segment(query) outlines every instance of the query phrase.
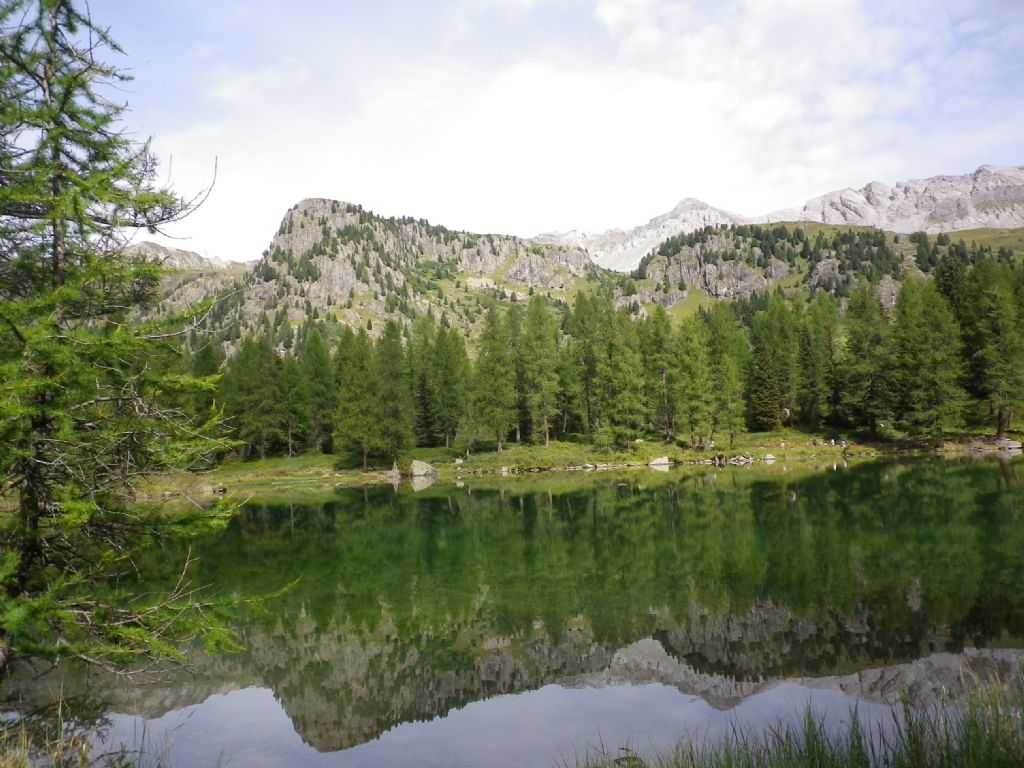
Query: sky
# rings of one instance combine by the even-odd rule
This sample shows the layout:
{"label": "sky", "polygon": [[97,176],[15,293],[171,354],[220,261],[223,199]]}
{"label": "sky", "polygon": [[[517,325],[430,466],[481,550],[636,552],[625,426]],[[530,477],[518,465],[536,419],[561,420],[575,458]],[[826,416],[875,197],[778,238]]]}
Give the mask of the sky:
{"label": "sky", "polygon": [[355,202],[382,215],[422,218],[456,229],[526,236],[575,229],[593,232],[641,225],[689,196],[745,216],[764,214],[843,187],[974,171],[980,164],[1024,165],[1024,2],[1016,0],[333,0],[88,0],[93,17],[125,50],[107,58],[134,76],[117,94],[127,106],[126,129],[140,141],[151,138],[163,179],[188,198],[210,188],[204,204],[160,241],[211,257],[250,261],[264,252],[287,209],[306,196]]}

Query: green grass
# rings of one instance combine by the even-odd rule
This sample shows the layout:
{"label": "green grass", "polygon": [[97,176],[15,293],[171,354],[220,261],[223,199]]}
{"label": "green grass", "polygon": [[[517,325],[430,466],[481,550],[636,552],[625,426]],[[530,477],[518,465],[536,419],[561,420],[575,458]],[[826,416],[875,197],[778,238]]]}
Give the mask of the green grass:
{"label": "green grass", "polygon": [[[953,243],[963,240],[969,246],[973,242],[980,246],[985,245],[990,246],[994,251],[1001,247],[1011,248],[1019,258],[1024,254],[1024,227],[1014,229],[980,229],[953,231],[945,233]],[[938,235],[929,235],[929,241],[933,243]]]}
{"label": "green grass", "polygon": [[[646,468],[652,459],[666,455],[673,464],[693,464],[713,459],[718,453],[728,458],[749,454],[758,464],[768,453],[776,458],[774,471],[789,471],[801,463],[808,471],[840,461],[894,454],[936,454],[935,448],[903,439],[899,433],[888,433],[875,442],[856,431],[827,428],[818,430],[787,428],[770,432],[740,432],[731,445],[727,436],[717,435],[714,447],[706,451],[688,447],[685,435],[670,443],[653,437],[630,444],[628,448],[607,452],[586,441],[551,441],[550,445],[508,442],[499,453],[494,442],[476,442],[468,451],[464,441],[451,448],[437,447],[416,448],[406,453],[399,462],[400,469],[406,471],[414,458],[434,465],[443,481],[475,474],[537,470],[552,471],[587,465],[602,469]],[[195,473],[182,472],[149,479],[140,486],[139,498],[152,500],[165,497],[203,499],[212,496],[215,489],[226,488],[232,496],[283,497],[290,494],[329,493],[336,487],[355,487],[389,482],[390,463],[378,459],[364,472],[352,458],[310,453],[292,457],[278,457],[261,460],[230,459],[210,471]],[[973,440],[993,433],[980,424],[978,430],[948,436],[949,441],[940,453],[953,456],[971,452]],[[0,499],[0,512],[11,508],[9,499]],[[1019,429],[1009,432],[1010,438],[1020,440],[1024,436]]]}
{"label": "green grass", "polygon": [[1024,697],[1019,679],[1013,683],[976,686],[961,709],[930,707],[919,710],[907,704],[894,709],[891,722],[863,725],[852,712],[848,726],[833,733],[809,709],[798,726],[777,725],[758,732],[737,728],[721,741],[683,740],[672,754],[648,757],[622,747],[615,753],[600,752],[577,761],[579,768],[786,768],[868,768],[875,765],[890,768],[1019,768],[1024,765]]}
{"label": "green grass", "polygon": [[[631,444],[628,449],[603,452],[590,443],[552,440],[549,446],[510,442],[498,453],[494,441],[476,443],[467,453],[465,443],[451,448],[417,448],[408,452],[398,464],[406,471],[414,458],[432,464],[444,480],[471,474],[521,470],[560,470],[588,465],[603,469],[647,466],[652,459],[666,455],[673,463],[694,463],[714,458],[719,452],[730,458],[745,453],[758,460],[770,453],[781,461],[822,460],[830,462],[852,456],[874,456],[880,453],[879,447],[856,442],[852,435],[828,430],[812,433],[791,428],[767,433],[740,433],[732,445],[722,437],[711,450],[690,449],[684,442],[667,443],[658,439],[646,439]],[[262,497],[300,492],[328,491],[338,486],[356,486],[388,482],[386,474],[391,464],[377,460],[366,472],[341,457],[319,454],[252,460],[230,459],[212,470],[196,473],[183,472],[149,479],[140,487],[139,498],[154,499],[169,496],[198,499],[210,497],[217,488],[226,488],[233,497],[251,495]],[[839,442],[844,439],[850,443],[845,453]]]}
{"label": "green grass", "polygon": [[[715,301],[702,288],[690,287],[684,300],[673,305],[668,311],[673,320],[677,324],[683,320],[697,313],[700,308],[709,308]],[[655,304],[650,302],[646,306],[649,312],[653,311]]]}

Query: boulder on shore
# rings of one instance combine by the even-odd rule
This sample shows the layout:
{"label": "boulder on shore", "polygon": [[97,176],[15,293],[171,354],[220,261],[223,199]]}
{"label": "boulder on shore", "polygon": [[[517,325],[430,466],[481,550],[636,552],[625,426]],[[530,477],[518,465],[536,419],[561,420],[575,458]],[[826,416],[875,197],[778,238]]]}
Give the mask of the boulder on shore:
{"label": "boulder on shore", "polygon": [[669,466],[671,463],[667,456],[661,456],[663,457],[658,457],[649,462],[648,466],[652,467]]}
{"label": "boulder on shore", "polygon": [[411,473],[412,477],[421,477],[436,478],[438,474],[437,469],[428,463],[417,460],[413,460],[411,466]]}

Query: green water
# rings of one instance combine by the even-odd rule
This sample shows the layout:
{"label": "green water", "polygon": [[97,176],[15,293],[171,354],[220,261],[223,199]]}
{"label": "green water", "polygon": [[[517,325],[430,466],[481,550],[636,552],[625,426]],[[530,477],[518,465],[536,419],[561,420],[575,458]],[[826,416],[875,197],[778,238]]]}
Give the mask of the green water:
{"label": "green water", "polygon": [[[352,749],[405,724],[443,719],[455,710],[504,694],[579,689],[655,684],[696,696],[713,711],[728,711],[783,680],[832,677],[971,647],[1019,647],[1024,636],[1024,522],[1019,463],[874,463],[813,473],[778,467],[616,475],[549,476],[469,482],[463,487],[435,485],[420,492],[389,487],[342,491],[321,497],[247,504],[224,533],[190,544],[197,561],[192,579],[220,595],[257,596],[294,585],[259,612],[242,612],[235,621],[242,652],[217,658],[194,654],[195,674],[144,687],[92,680],[91,691],[106,698],[109,711],[151,721],[199,706],[231,691],[269,690],[310,756]],[[188,547],[180,541],[148,553],[140,562],[152,583],[174,577]],[[200,717],[211,732],[230,733],[240,725],[208,704]],[[640,656],[654,650],[661,673],[619,658],[635,645]],[[403,747],[395,746],[376,763],[399,763]],[[488,764],[515,762],[504,747]],[[285,763],[321,764],[291,753]]]}

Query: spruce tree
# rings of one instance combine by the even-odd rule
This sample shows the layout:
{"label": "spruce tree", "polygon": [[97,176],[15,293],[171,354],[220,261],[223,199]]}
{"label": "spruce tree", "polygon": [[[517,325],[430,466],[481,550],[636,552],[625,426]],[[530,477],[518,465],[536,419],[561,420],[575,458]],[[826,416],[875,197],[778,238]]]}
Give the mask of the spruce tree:
{"label": "spruce tree", "polygon": [[470,367],[464,340],[459,332],[443,326],[438,332],[431,353],[429,387],[429,411],[431,423],[439,435],[443,436],[446,449],[450,446],[461,424],[467,408],[467,393],[470,375]]}
{"label": "spruce tree", "polygon": [[988,403],[995,424],[997,437],[1004,437],[1014,414],[1024,403],[1024,307],[1021,302],[1021,294],[1014,289],[1022,283],[1018,272],[1008,266],[984,260],[970,272],[964,288],[965,302],[962,311],[965,325],[966,353],[974,391]]}
{"label": "spruce tree", "polygon": [[834,299],[826,293],[820,291],[811,302],[801,320],[799,334],[799,357],[800,371],[798,391],[798,404],[801,421],[813,427],[820,427],[824,421],[830,418],[837,398],[836,377],[836,361],[838,337],[838,311]]}
{"label": "spruce tree", "polygon": [[612,314],[610,331],[597,362],[597,370],[594,384],[597,397],[597,422],[605,441],[617,448],[625,448],[642,433],[649,407],[645,397],[643,366],[636,327],[624,309]]}
{"label": "spruce tree", "polygon": [[898,422],[911,436],[923,438],[935,445],[940,445],[945,431],[961,423],[965,394],[961,386],[962,366],[960,330],[949,307],[933,283],[909,277],[903,283],[895,307],[894,348],[899,399]]}
{"label": "spruce tree", "polygon": [[216,399],[217,385],[224,362],[223,350],[219,342],[207,338],[202,340],[198,348],[193,351],[191,362],[191,373],[202,386],[192,396],[192,412],[195,418],[200,421],[205,421],[209,418]]}
{"label": "spruce tree", "polygon": [[386,459],[395,461],[414,444],[413,422],[415,416],[400,326],[394,321],[388,321],[381,337],[375,346],[374,355],[374,410],[376,421],[375,431],[377,440],[377,448]]}
{"label": "spruce tree", "polygon": [[767,308],[755,316],[753,326],[755,348],[760,348],[769,359],[777,377],[777,388],[783,420],[790,421],[796,405],[799,382],[799,331],[800,321],[798,311],[792,307],[781,292],[777,291],[771,295]]}
{"label": "spruce tree", "polygon": [[714,394],[707,326],[701,317],[695,316],[684,321],[680,328],[678,349],[679,367],[679,389],[678,396],[682,418],[689,432],[691,447],[700,447],[710,440],[712,429],[713,402]]}
{"label": "spruce tree", "polygon": [[761,430],[775,430],[782,428],[783,414],[783,399],[780,384],[780,377],[770,345],[765,339],[759,339],[755,345],[751,376],[750,401],[751,417],[754,427]]}
{"label": "spruce tree", "polygon": [[708,340],[711,371],[712,432],[724,432],[729,435],[731,445],[737,433],[744,427],[747,409],[746,394],[750,364],[750,346],[745,330],[732,306],[722,303],[713,306],[703,319],[708,329]]}
{"label": "spruce tree", "polygon": [[311,434],[315,428],[316,419],[313,414],[319,416],[320,410],[312,396],[310,386],[303,368],[293,356],[289,355],[282,360],[280,383],[282,395],[282,438],[286,455],[290,457],[302,451],[305,446],[312,443]]}
{"label": "spruce tree", "polygon": [[179,217],[189,208],[179,197],[155,185],[156,164],[146,145],[134,144],[122,126],[123,110],[108,99],[125,76],[102,59],[119,50],[106,31],[93,23],[84,5],[70,0],[10,0],[0,6],[0,395],[0,483],[15,498],[16,512],[0,522],[0,669],[17,653],[74,656],[115,668],[141,657],[163,657],[174,653],[173,640],[198,628],[189,618],[187,589],[128,603],[110,603],[97,585],[128,561],[143,516],[124,509],[138,478],[191,460],[217,446],[197,434],[181,404],[192,387],[180,358],[169,364],[167,340],[174,329],[132,323],[131,311],[157,297],[161,270],[151,262],[125,256],[123,235],[132,228],[155,229]]}
{"label": "spruce tree", "polygon": [[359,458],[363,469],[367,469],[369,456],[378,443],[375,413],[375,381],[372,343],[363,328],[356,335],[351,328],[345,327],[339,339],[335,360],[335,378],[338,393],[333,440],[335,451],[350,453]]}
{"label": "spruce tree", "polygon": [[286,437],[286,409],[280,362],[272,348],[270,337],[265,335],[247,338],[229,365],[224,384],[225,411],[226,423],[232,430],[231,436],[243,442],[248,455],[257,454],[262,460],[284,444]]}
{"label": "spruce tree", "polygon": [[412,398],[414,406],[414,428],[415,440],[418,445],[433,445],[435,441],[435,431],[431,403],[432,393],[437,389],[433,380],[436,373],[433,367],[438,330],[432,316],[422,315],[413,322],[411,329],[407,355]]}
{"label": "spruce tree", "polygon": [[336,391],[334,369],[328,349],[318,328],[314,326],[309,331],[301,350],[300,360],[306,391],[304,395],[308,401],[310,423],[309,428],[309,444],[312,449],[319,452],[330,452],[337,395]]}
{"label": "spruce tree", "polygon": [[479,354],[475,368],[473,388],[473,416],[480,429],[495,438],[498,452],[502,451],[502,444],[515,424],[517,417],[516,405],[515,374],[504,325],[493,306],[485,316],[483,332],[479,344]]}
{"label": "spruce tree", "polygon": [[523,309],[517,304],[513,304],[507,311],[504,321],[504,331],[508,346],[513,375],[513,385],[515,393],[515,403],[516,417],[514,426],[516,443],[520,443],[524,433],[528,434],[532,428],[530,418],[529,396],[527,391],[525,361],[526,352],[525,347]]}
{"label": "spruce tree", "polygon": [[651,407],[651,419],[653,427],[662,434],[666,442],[672,439],[677,414],[678,378],[679,372],[675,351],[675,336],[672,331],[671,320],[663,307],[658,305],[648,319],[640,325],[641,348],[643,356],[646,385],[646,397]]}
{"label": "spruce tree", "polygon": [[867,426],[873,436],[877,435],[879,426],[893,416],[896,406],[896,397],[894,377],[895,365],[891,326],[873,286],[862,279],[851,294],[845,318],[846,345],[840,366],[840,403],[847,419],[856,425]]}
{"label": "spruce tree", "polygon": [[549,446],[551,426],[558,409],[559,360],[558,331],[557,325],[542,297],[534,295],[530,301],[527,313],[525,335],[525,351],[523,365],[526,394],[535,440],[542,431],[545,446]]}

